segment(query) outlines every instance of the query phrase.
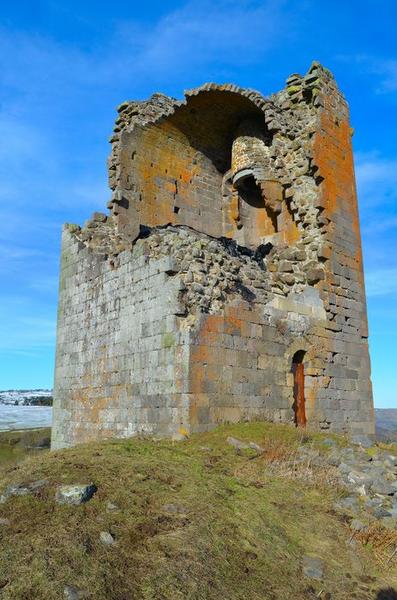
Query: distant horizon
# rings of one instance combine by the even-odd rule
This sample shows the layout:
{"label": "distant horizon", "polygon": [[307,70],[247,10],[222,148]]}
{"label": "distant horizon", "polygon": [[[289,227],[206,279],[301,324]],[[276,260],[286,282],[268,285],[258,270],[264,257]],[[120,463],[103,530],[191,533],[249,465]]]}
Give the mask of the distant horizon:
{"label": "distant horizon", "polygon": [[[37,388],[16,388],[4,389],[0,390],[0,394],[6,392],[28,392],[43,391],[54,392],[53,388],[39,387]],[[392,406],[388,407],[384,407],[374,406],[375,410],[397,410],[397,400],[396,403],[395,407]]]}
{"label": "distant horizon", "polygon": [[52,389],[53,379],[60,241],[63,222],[84,223],[94,211],[104,211],[109,197],[106,161],[110,151],[108,141],[116,115],[115,107],[126,99],[143,99],[158,91],[180,99],[184,90],[208,81],[233,82],[267,95],[282,88],[287,77],[296,72],[305,73],[313,60],[318,60],[332,71],[350,106],[366,280],[374,399],[376,408],[393,407],[397,380],[394,340],[397,336],[397,252],[397,154],[394,129],[397,100],[397,43],[393,28],[397,17],[397,6],[389,0],[380,4],[372,0],[363,4],[342,2],[324,3],[272,0],[171,1],[166,3],[155,1],[139,6],[123,0],[116,5],[108,3],[46,0],[35,3],[25,1],[1,5],[0,60],[3,83],[0,92],[0,131],[5,142],[0,151],[0,200],[3,212],[0,246],[1,253],[0,340],[0,388],[5,389]]}

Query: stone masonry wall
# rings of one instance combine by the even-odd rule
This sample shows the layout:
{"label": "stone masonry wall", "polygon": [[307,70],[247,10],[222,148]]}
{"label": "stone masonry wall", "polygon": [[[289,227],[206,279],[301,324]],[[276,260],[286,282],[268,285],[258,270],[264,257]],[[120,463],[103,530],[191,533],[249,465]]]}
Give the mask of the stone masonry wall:
{"label": "stone masonry wall", "polygon": [[145,257],[125,250],[121,255],[116,269],[101,256],[81,247],[81,243],[65,228],[63,236],[63,251],[60,287],[58,339],[56,360],[53,447],[69,446],[75,443],[112,435],[127,436],[140,432],[172,435],[177,431],[179,423],[184,421],[185,408],[177,391],[177,379],[183,375],[176,372],[177,366],[184,363],[179,346],[175,344],[175,303],[178,295],[177,282],[166,274],[171,272],[168,257],[148,263]]}
{"label": "stone masonry wall", "polygon": [[330,72],[314,62],[307,74],[288,77],[286,89],[268,98],[232,85],[207,84],[188,93],[182,102],[157,94],[147,101],[122,103],[112,140],[109,174],[112,193],[108,214],[97,213],[83,226],[66,226],[63,234],[55,384],[53,447],[61,447],[100,437],[135,435],[140,432],[178,437],[188,431],[205,431],[220,422],[259,419],[294,422],[292,357],[299,351],[304,354],[306,414],[308,428],[373,434],[374,426],[364,282],[348,108]]}

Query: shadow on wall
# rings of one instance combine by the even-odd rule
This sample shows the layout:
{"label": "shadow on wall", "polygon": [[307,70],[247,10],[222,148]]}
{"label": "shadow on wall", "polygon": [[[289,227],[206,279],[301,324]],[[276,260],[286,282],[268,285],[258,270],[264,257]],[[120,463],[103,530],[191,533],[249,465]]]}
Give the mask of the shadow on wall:
{"label": "shadow on wall", "polygon": [[393,588],[389,588],[381,590],[377,593],[375,600],[397,600],[397,593],[395,589]]}

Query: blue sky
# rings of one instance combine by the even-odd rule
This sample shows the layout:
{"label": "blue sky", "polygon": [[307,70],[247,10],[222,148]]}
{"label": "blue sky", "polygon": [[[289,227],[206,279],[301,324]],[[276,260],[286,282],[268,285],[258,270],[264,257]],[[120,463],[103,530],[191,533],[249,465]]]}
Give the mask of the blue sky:
{"label": "blue sky", "polygon": [[21,0],[17,3],[0,3],[0,198],[1,216],[0,239],[0,389],[52,386],[59,254],[61,225],[64,221],[83,223],[94,210],[104,210],[109,194],[106,177],[106,161],[116,105],[126,99],[142,99],[157,90],[179,98],[183,90],[210,81],[232,81],[268,94],[283,88],[286,77],[294,72],[304,73],[314,58],[331,69],[350,103],[360,207],[366,275],[375,402],[378,407],[397,406],[397,375],[395,344],[397,336],[397,157],[396,134],[397,86],[397,4],[393,1],[304,0],[155,2],[72,0]]}

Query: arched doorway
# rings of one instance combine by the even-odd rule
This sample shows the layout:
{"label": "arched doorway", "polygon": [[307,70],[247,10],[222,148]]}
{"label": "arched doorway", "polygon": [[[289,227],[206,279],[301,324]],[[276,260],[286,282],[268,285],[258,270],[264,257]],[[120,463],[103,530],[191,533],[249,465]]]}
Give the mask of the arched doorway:
{"label": "arched doorway", "polygon": [[297,427],[305,427],[307,423],[305,401],[305,381],[304,362],[305,350],[299,350],[293,355],[292,362],[292,371],[294,378],[294,387],[293,391],[294,401],[293,407],[295,416],[295,422]]}

